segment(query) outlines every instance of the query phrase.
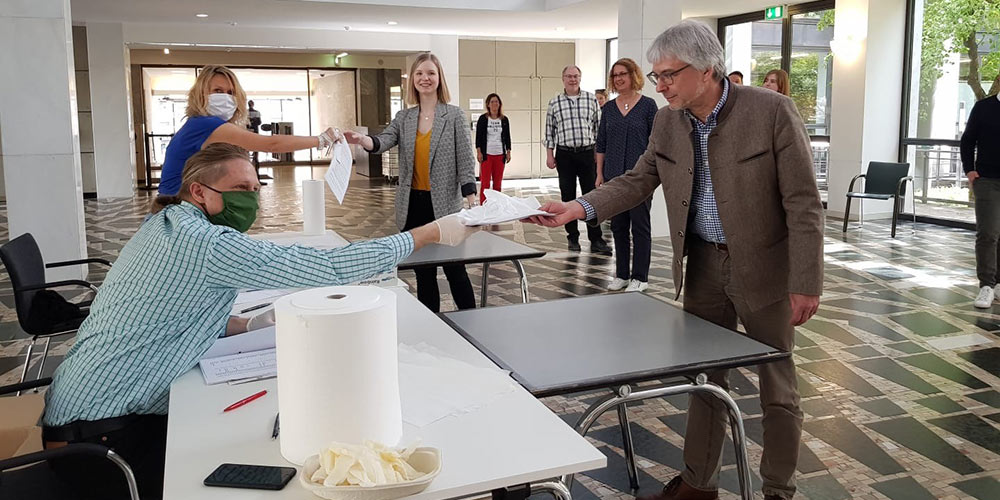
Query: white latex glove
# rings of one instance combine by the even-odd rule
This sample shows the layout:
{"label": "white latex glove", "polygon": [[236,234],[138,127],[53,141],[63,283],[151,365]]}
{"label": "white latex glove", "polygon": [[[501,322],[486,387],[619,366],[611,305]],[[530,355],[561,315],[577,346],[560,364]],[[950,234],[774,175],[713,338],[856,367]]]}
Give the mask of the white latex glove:
{"label": "white latex glove", "polygon": [[275,325],[275,311],[273,307],[271,307],[264,312],[250,317],[247,323],[247,331],[252,331]]}
{"label": "white latex glove", "polygon": [[477,226],[465,226],[459,219],[456,214],[452,214],[433,221],[438,227],[440,235],[438,243],[450,246],[457,246],[474,233],[481,231],[481,227]]}
{"label": "white latex glove", "polygon": [[343,137],[339,130],[339,129],[328,128],[317,137],[319,142],[318,149],[327,152],[332,148],[333,144]]}

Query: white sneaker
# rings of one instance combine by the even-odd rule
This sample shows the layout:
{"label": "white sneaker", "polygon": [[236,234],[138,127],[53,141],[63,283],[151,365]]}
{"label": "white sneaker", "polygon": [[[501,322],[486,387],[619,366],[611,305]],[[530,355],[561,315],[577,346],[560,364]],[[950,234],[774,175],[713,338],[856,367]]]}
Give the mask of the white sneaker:
{"label": "white sneaker", "polygon": [[1000,300],[1000,283],[998,283],[998,284],[994,286],[994,300]]}
{"label": "white sneaker", "polygon": [[645,282],[634,279],[632,279],[629,283],[625,291],[629,292],[632,291],[644,291],[649,287],[648,282]]}
{"label": "white sneaker", "polygon": [[995,296],[994,288],[987,286],[983,286],[974,302],[974,307],[982,309],[987,309],[991,307]]}
{"label": "white sneaker", "polygon": [[629,284],[629,281],[616,277],[610,282],[607,288],[610,291],[619,291],[626,288]]}

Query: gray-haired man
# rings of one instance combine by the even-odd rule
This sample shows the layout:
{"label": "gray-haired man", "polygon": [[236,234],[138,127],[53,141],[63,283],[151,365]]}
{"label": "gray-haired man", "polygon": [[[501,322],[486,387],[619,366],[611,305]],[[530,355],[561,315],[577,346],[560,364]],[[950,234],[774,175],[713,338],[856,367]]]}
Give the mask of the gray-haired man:
{"label": "gray-haired man", "polygon": [[[659,185],[664,191],[672,240],[674,281],[678,294],[684,289],[684,310],[735,331],[739,320],[748,336],[790,352],[794,345],[794,327],[807,321],[817,310],[823,275],[823,210],[813,174],[811,148],[806,130],[793,102],[787,96],[753,87],[732,85],[726,77],[723,52],[715,33],[700,23],[685,21],[666,30],[654,41],[646,56],[654,67],[649,76],[670,105],[657,113],[647,150],[632,170],[570,203],[548,203],[539,208],[554,216],[532,218],[536,222],[553,227],[574,219],[604,220],[650,197]],[[794,477],[800,444],[802,416],[793,362],[790,358],[758,366],[764,435],[760,470],[766,499],[791,498],[795,492]],[[711,395],[691,397],[684,451],[685,469],[667,485],[655,500],[710,500],[718,497],[718,475],[727,419],[726,407]],[[728,389],[727,371],[711,372],[708,380]],[[687,257],[687,280],[682,264]]]}

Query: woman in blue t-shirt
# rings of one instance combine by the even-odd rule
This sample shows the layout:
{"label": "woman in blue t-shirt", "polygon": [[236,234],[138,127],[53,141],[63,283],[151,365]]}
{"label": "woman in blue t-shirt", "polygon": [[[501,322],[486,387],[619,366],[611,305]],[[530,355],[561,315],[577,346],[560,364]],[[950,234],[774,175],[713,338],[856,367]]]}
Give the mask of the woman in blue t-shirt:
{"label": "woman in blue t-shirt", "polygon": [[317,147],[323,149],[332,145],[340,135],[329,127],[319,136],[298,136],[280,135],[262,136],[247,130],[245,124],[247,117],[247,97],[236,76],[229,68],[217,65],[209,65],[202,68],[197,79],[188,94],[185,122],[173,137],[167,147],[158,190],[159,195],[174,196],[179,191],[184,164],[193,154],[212,143],[229,143],[250,151],[281,153]]}

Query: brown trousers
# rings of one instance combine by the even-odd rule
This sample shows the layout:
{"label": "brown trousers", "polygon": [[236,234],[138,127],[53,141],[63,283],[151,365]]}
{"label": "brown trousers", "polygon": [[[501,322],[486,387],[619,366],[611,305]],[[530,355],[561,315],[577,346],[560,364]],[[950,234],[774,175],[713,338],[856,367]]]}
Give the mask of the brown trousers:
{"label": "brown trousers", "polygon": [[[744,299],[753,290],[742,290],[731,281],[731,265],[729,252],[692,236],[689,240],[688,260],[684,292],[684,310],[721,326],[736,331],[738,319],[744,326],[749,337],[790,352],[794,344],[794,327],[790,325],[791,312],[788,299],[752,312]],[[801,438],[802,419],[794,362],[790,358],[758,366],[761,405],[763,409],[763,454],[760,467],[764,494],[790,499],[795,491],[794,477]],[[703,490],[717,490],[721,454],[728,424],[728,414],[725,405],[716,397],[704,393],[691,396],[684,450],[685,468],[681,475],[688,485]],[[728,369],[708,373],[710,381],[728,390]]]}

